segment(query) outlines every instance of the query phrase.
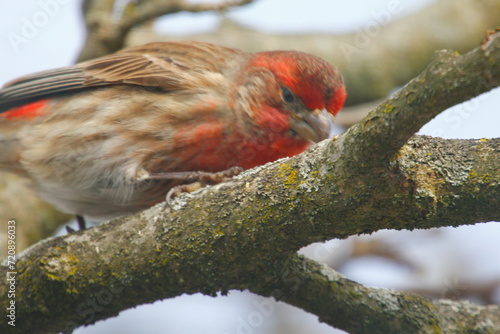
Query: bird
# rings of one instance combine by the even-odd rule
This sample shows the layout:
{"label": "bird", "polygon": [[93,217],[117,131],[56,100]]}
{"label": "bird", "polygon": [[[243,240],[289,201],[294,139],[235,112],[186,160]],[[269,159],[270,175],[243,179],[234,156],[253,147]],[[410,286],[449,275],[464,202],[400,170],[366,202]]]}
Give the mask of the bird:
{"label": "bird", "polygon": [[333,119],[345,103],[346,91],[342,76],[334,66],[319,57],[304,52],[279,50],[248,53],[237,49],[194,41],[157,42],[131,47],[111,54],[74,65],[28,75],[7,83],[0,91],[0,169],[27,178],[40,197],[65,212],[99,222],[141,211],[165,200],[166,195],[180,188],[186,190],[192,184],[204,185],[223,181],[243,170],[301,153],[312,144],[328,138]]}

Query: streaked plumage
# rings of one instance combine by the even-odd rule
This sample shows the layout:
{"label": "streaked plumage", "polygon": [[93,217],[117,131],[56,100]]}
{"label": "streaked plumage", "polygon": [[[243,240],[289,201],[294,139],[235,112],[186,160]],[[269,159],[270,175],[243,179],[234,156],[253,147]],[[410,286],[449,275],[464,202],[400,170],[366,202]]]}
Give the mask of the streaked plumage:
{"label": "streaked plumage", "polygon": [[114,54],[66,68],[51,70],[23,77],[7,84],[0,93],[0,168],[29,178],[41,197],[65,211],[102,220],[142,210],[163,200],[168,190],[183,181],[147,179],[154,173],[189,171],[220,171],[235,166],[249,168],[283,157],[300,153],[313,141],[325,139],[328,134],[331,117],[339,111],[345,99],[345,91],[341,77],[331,65],[313,55],[292,51],[275,51],[250,54],[238,50],[197,42],[167,42],[149,44],[124,50]]}

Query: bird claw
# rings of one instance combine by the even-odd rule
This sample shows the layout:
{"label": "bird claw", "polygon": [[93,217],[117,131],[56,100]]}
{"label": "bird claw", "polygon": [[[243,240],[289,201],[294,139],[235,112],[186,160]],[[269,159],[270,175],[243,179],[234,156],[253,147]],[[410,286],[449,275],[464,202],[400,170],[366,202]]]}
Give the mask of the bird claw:
{"label": "bird claw", "polygon": [[194,172],[180,172],[160,173],[152,174],[147,178],[154,179],[177,179],[185,181],[195,181],[191,183],[179,185],[171,188],[166,195],[166,202],[163,208],[165,209],[167,206],[172,207],[173,199],[177,196],[185,192],[192,192],[207,185],[214,185],[226,181],[242,172],[244,168],[238,167],[232,167],[226,170],[218,172],[204,172],[200,171]]}
{"label": "bird claw", "polygon": [[[86,222],[84,217],[80,215],[76,215],[76,219],[78,224],[78,230],[81,231],[86,229]],[[68,225],[65,226],[65,227],[68,234],[75,232],[76,230],[71,227]]]}
{"label": "bird claw", "polygon": [[68,225],[65,226],[67,234],[71,234],[71,233],[75,232],[75,229],[74,229]]}
{"label": "bird claw", "polygon": [[173,199],[179,195],[185,192],[189,193],[199,189],[204,185],[200,182],[194,182],[192,183],[183,185],[179,185],[171,188],[167,193],[165,200],[165,204],[162,209],[166,209],[168,207],[172,207],[173,205]]}

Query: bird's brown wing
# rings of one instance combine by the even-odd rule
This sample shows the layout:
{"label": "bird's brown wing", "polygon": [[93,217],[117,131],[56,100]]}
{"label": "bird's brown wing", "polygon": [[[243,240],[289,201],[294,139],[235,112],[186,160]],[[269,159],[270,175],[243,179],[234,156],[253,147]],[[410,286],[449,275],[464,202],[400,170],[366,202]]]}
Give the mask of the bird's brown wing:
{"label": "bird's brown wing", "polygon": [[197,42],[165,42],[147,44],[123,50],[114,54],[106,56],[68,67],[50,70],[25,76],[8,83],[0,91],[0,112],[43,98],[100,86],[123,84],[143,86],[166,91],[180,90],[212,84],[223,71],[224,61],[235,59],[234,55],[241,54],[238,50]]}

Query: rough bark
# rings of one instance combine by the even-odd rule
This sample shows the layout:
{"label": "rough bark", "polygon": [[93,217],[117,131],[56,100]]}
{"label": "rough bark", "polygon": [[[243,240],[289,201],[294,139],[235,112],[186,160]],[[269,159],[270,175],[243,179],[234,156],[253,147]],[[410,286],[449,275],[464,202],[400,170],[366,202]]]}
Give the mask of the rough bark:
{"label": "rough bark", "polygon": [[317,315],[321,321],[333,325],[350,333],[376,334],[435,333],[493,333],[500,323],[500,306],[478,306],[465,301],[436,300],[409,293],[404,293],[391,290],[365,287],[350,280],[328,267],[294,254],[285,262],[284,271],[265,287],[253,291],[266,296],[272,296],[279,300],[296,306]]}
{"label": "rough bark", "polygon": [[[295,255],[298,249],[313,242],[388,229],[409,229],[470,224],[500,219],[500,139],[450,140],[420,136],[409,137],[431,118],[449,106],[496,87],[500,84],[500,32],[493,35],[478,48],[463,56],[450,52],[440,52],[426,70],[344,134],[314,146],[302,154],[249,171],[231,181],[178,198],[174,207],[165,209],[160,206],[91,229],[44,241],[27,250],[20,258],[15,269],[0,267],[0,273],[4,278],[7,271],[17,271],[17,327],[28,333],[50,333],[105,319],[133,306],[183,294],[199,292],[212,295],[232,289],[245,289],[269,296],[277,288],[287,292],[300,282],[294,293],[276,296],[312,312],[331,325],[358,333],[367,333],[378,328],[399,332],[417,333],[446,332],[454,328],[461,332],[491,333],[500,326],[499,307],[487,307],[447,301],[432,301],[419,296],[362,287]],[[311,289],[318,297],[319,304],[303,295]],[[8,285],[1,281],[0,295],[5,295]],[[0,323],[0,330],[7,333],[12,328]],[[0,306],[5,310],[8,301],[1,299]],[[334,307],[329,295],[341,304]],[[339,285],[347,291],[338,296]],[[322,302],[332,307],[321,308]],[[367,319],[360,323],[359,316]]]}

